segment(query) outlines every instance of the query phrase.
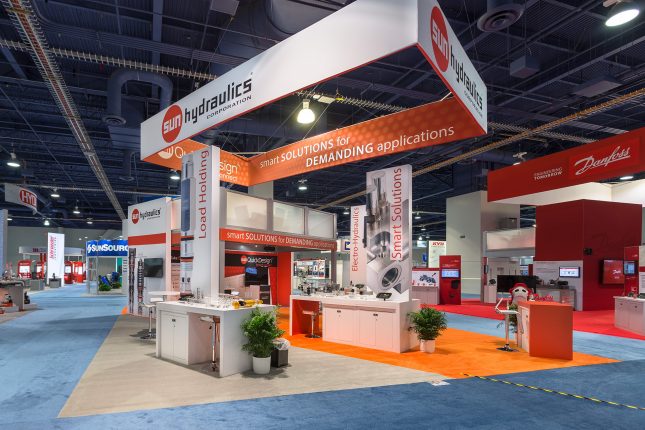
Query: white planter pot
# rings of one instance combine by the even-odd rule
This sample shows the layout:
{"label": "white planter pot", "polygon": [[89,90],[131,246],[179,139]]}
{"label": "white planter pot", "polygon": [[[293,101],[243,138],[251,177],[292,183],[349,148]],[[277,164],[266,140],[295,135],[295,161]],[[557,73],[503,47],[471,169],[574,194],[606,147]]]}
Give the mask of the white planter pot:
{"label": "white planter pot", "polygon": [[436,341],[434,340],[420,340],[420,351],[426,353],[433,353],[435,350],[435,345]]}
{"label": "white planter pot", "polygon": [[271,361],[271,357],[261,358],[256,357],[252,357],[253,370],[255,374],[265,375],[270,373]]}

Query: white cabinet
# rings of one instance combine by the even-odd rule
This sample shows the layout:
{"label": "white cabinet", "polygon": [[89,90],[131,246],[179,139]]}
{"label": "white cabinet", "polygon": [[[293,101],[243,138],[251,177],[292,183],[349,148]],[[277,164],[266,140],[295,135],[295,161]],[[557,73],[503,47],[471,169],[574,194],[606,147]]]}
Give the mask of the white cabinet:
{"label": "white cabinet", "polygon": [[624,297],[615,297],[615,326],[619,328],[633,332],[638,334],[645,335],[645,300],[641,299],[636,299]]}
{"label": "white cabinet", "polygon": [[358,310],[359,318],[359,345],[370,348],[385,350],[391,350],[393,347],[393,337],[394,313],[385,311],[371,310]]}
{"label": "white cabinet", "polygon": [[354,337],[355,315],[356,311],[352,309],[339,308],[333,307],[326,307],[323,312],[323,335],[326,341],[345,343],[354,342]]}
{"label": "white cabinet", "polygon": [[161,357],[172,360],[187,363],[188,359],[188,319],[186,315],[163,312],[161,314],[161,335],[159,340],[161,343]]}

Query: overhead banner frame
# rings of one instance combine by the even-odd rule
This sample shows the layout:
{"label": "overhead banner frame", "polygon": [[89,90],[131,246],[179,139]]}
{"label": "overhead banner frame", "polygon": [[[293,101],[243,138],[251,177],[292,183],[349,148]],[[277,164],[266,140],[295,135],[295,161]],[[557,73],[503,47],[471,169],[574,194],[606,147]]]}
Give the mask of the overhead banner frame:
{"label": "overhead banner frame", "polygon": [[[428,105],[427,119],[431,119],[430,112],[446,109],[454,113],[443,119],[442,130],[463,125],[468,132],[456,133],[439,140],[427,139],[419,147],[443,143],[485,134],[487,130],[487,89],[467,56],[436,0],[358,0],[283,41],[200,88],[142,123],[141,130],[141,158],[145,161],[172,168],[180,168],[182,156],[202,148],[203,144],[189,139],[194,136],[302,90],[411,47],[417,47],[455,97]],[[220,170],[222,180],[247,186],[274,179],[281,175],[256,174],[265,154],[247,159],[222,151]],[[333,165],[356,161],[355,157],[348,157]],[[408,147],[399,151],[406,151],[418,148]],[[388,154],[376,152],[373,157]],[[327,57],[334,61],[319,61]]]}

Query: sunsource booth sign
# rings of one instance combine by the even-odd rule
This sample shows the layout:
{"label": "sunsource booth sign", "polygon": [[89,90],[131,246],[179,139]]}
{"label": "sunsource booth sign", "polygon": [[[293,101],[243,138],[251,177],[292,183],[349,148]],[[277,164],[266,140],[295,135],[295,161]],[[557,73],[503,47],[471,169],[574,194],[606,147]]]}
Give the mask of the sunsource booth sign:
{"label": "sunsource booth sign", "polygon": [[403,151],[408,151],[485,134],[487,129],[487,90],[458,40],[436,0],[357,0],[219,77],[141,124],[141,158],[149,162],[177,169],[181,168],[181,157],[204,146],[190,138],[208,129],[215,128],[233,119],[319,83],[409,48],[419,49],[454,97],[305,140],[269,153],[246,159],[221,151],[220,171],[222,180],[248,186],[313,170]]}
{"label": "sunsource booth sign", "polygon": [[101,240],[99,241],[90,241],[86,242],[86,255],[89,257],[127,257],[128,253],[128,240]]}

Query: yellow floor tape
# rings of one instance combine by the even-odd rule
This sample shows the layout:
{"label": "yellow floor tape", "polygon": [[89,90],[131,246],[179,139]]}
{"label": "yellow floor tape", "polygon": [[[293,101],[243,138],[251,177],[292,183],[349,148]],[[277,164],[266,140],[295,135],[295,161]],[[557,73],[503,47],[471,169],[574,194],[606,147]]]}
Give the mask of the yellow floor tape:
{"label": "yellow floor tape", "polygon": [[561,395],[563,396],[592,401],[598,403],[602,403],[620,407],[638,410],[645,410],[645,408],[636,406],[603,400],[590,397],[572,394],[560,391],[554,390],[518,383],[480,376],[463,373],[465,376],[493,382],[502,383],[508,385],[540,391],[548,393]]}

